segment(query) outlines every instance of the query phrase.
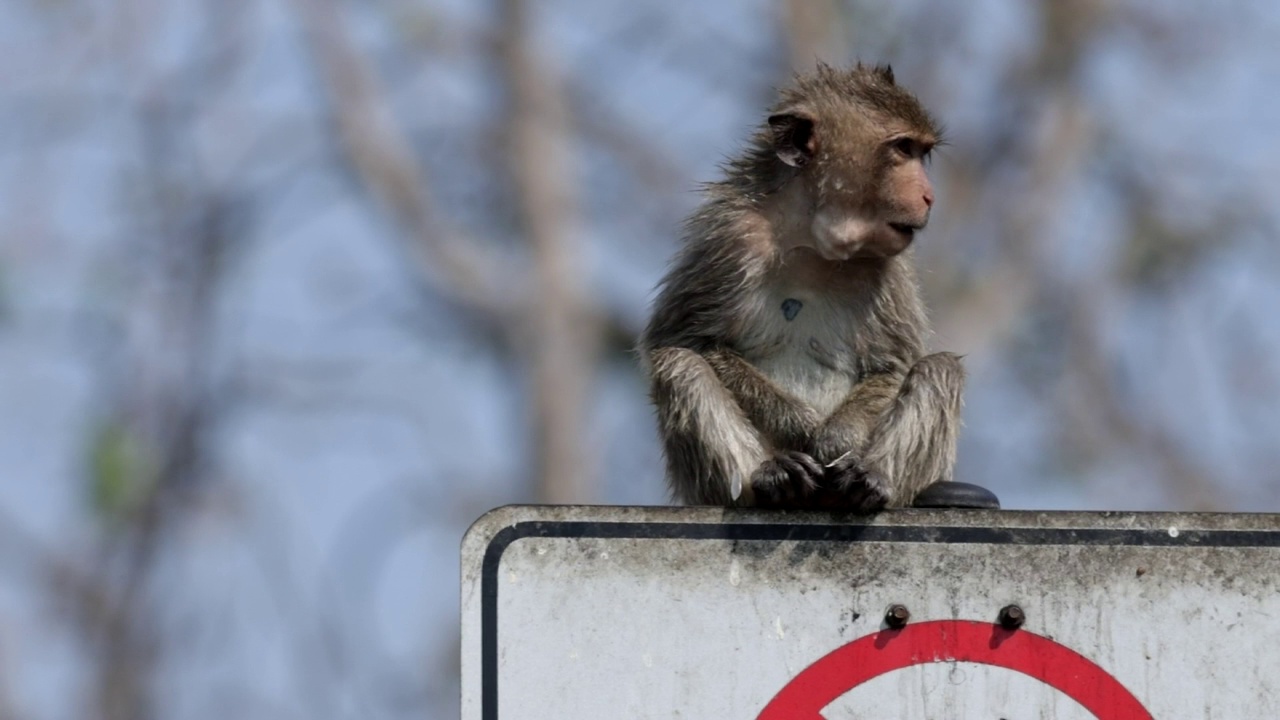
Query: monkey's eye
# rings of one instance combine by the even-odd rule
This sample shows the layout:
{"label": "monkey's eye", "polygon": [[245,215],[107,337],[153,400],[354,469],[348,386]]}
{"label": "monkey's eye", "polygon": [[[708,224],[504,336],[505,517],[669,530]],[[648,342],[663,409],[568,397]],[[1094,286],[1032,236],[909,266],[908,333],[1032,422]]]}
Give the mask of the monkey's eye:
{"label": "monkey's eye", "polygon": [[903,137],[891,142],[891,148],[898,154],[905,158],[912,158],[921,157],[927,153],[920,143],[909,137]]}

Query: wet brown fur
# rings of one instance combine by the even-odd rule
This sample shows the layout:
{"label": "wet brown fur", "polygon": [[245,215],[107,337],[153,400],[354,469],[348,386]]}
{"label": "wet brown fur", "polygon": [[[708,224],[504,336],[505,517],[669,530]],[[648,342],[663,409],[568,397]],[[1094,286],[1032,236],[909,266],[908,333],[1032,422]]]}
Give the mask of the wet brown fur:
{"label": "wet brown fur", "polygon": [[[952,478],[964,372],[957,356],[947,353],[922,356],[928,327],[907,244],[926,221],[932,195],[919,163],[940,137],[936,125],[914,97],[896,85],[889,69],[860,66],[844,71],[823,66],[786,89],[744,154],[726,164],[724,180],[707,185],[705,202],[687,221],[684,246],[663,282],[640,347],[664,446],[670,490],[682,503],[862,509],[906,505],[927,485]],[[834,217],[829,244],[814,243],[816,219]],[[801,308],[784,319],[778,301]],[[891,147],[906,147],[912,155],[894,153]],[[892,145],[902,138],[919,145]]]}

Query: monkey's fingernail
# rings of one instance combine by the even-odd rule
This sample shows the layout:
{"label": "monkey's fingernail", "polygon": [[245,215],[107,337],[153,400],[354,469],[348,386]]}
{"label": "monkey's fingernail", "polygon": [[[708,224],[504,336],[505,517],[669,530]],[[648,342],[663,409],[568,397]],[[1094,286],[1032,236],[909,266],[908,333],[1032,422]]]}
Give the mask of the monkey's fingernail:
{"label": "monkey's fingernail", "polygon": [[731,497],[734,501],[738,500],[742,492],[742,479],[740,474],[734,473],[731,478],[730,487]]}

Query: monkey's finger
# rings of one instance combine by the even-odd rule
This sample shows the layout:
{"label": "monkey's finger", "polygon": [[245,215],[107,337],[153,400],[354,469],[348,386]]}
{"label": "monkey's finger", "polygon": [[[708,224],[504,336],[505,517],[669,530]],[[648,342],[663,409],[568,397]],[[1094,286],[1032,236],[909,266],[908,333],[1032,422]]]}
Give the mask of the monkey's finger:
{"label": "monkey's finger", "polygon": [[865,472],[862,476],[861,487],[856,500],[856,509],[860,512],[869,512],[883,509],[889,501],[890,497],[887,489],[887,482],[883,475],[876,472]]}
{"label": "monkey's finger", "polygon": [[765,464],[771,465],[781,474],[790,476],[798,473],[800,469],[797,463],[786,454],[779,454]]}
{"label": "monkey's finger", "polygon": [[798,451],[791,451],[786,454],[794,463],[801,467],[805,473],[815,480],[821,479],[825,474],[825,470],[822,465],[815,460],[812,456],[806,453]]}
{"label": "monkey's finger", "polygon": [[848,457],[833,468],[827,468],[823,483],[837,492],[850,493],[856,493],[867,486],[867,471],[855,457]]}
{"label": "monkey's finger", "polygon": [[754,472],[751,478],[752,487],[757,490],[773,488],[781,484],[787,478],[787,471],[775,461],[771,460],[761,465],[761,467]]}
{"label": "monkey's finger", "polygon": [[838,488],[843,483],[848,483],[862,480],[861,476],[865,474],[860,458],[851,453],[846,453],[841,458],[825,467],[824,476],[828,484]]}
{"label": "monkey's finger", "polygon": [[790,454],[779,455],[775,460],[777,464],[793,482],[802,483],[807,480],[809,474],[806,468],[797,458]]}
{"label": "monkey's finger", "polygon": [[887,505],[889,498],[877,488],[867,487],[855,501],[854,505],[856,512],[871,512],[883,509]]}
{"label": "monkey's finger", "polygon": [[753,492],[757,505],[763,507],[788,507],[794,505],[796,497],[806,490],[803,480],[794,480],[790,471],[776,458],[765,462],[753,475],[751,479]]}
{"label": "monkey's finger", "polygon": [[811,475],[810,470],[802,460],[794,454],[789,453],[779,455],[774,461],[787,475],[785,481],[791,494],[798,499],[809,496],[819,488],[817,480]]}

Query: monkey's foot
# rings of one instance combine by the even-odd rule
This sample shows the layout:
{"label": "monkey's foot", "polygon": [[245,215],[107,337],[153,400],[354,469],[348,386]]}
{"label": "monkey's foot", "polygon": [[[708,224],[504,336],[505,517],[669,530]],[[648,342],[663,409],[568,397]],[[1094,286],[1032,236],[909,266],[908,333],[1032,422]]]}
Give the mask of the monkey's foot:
{"label": "monkey's foot", "polygon": [[1000,509],[998,497],[988,490],[979,486],[967,483],[950,481],[941,481],[927,487],[914,499],[913,508],[955,508],[978,509]]}
{"label": "monkey's foot", "polygon": [[823,507],[831,509],[866,513],[884,508],[893,499],[886,478],[879,473],[866,469],[859,459],[847,453],[825,468]]}
{"label": "monkey's foot", "polygon": [[761,507],[782,508],[796,508],[809,505],[806,501],[820,489],[819,483],[824,473],[822,466],[808,454],[796,451],[781,451],[763,463],[752,476],[751,481],[756,504]]}

